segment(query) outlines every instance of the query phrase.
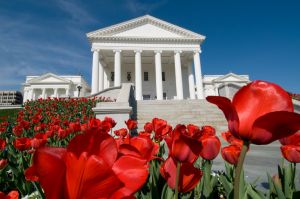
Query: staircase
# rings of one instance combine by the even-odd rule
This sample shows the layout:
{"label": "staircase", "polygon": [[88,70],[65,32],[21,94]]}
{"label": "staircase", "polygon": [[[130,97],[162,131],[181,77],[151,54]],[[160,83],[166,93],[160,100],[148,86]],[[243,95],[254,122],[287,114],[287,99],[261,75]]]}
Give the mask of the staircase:
{"label": "staircase", "polygon": [[155,117],[160,118],[166,120],[173,128],[177,124],[193,124],[198,126],[209,125],[213,126],[216,130],[218,135],[222,132],[228,129],[226,120],[221,110],[220,110],[214,105],[209,103],[205,100],[160,100],[162,101],[154,100],[145,100],[143,101],[137,101],[137,111],[138,129],[143,130],[144,123],[151,121]]}

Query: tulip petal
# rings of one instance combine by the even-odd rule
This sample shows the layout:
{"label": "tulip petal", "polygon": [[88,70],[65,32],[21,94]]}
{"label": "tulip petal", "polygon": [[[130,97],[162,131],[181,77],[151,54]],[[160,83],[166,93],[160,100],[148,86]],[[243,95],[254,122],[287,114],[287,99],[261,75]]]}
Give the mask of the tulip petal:
{"label": "tulip petal", "polygon": [[169,154],[177,160],[177,161],[184,162],[194,163],[198,157],[199,154],[201,150],[201,146],[199,141],[191,137],[184,135],[180,132],[179,131],[175,131],[173,136],[173,140],[171,154]]}
{"label": "tulip petal", "polygon": [[143,159],[137,157],[129,156],[121,156],[115,163],[112,168],[114,172],[118,177],[125,185],[126,186],[122,188],[117,191],[113,194],[112,198],[121,198],[125,196],[129,196],[131,195],[141,188],[146,181],[148,177],[148,168],[147,161]]}
{"label": "tulip petal", "polygon": [[274,141],[290,135],[294,133],[298,130],[300,129],[300,114],[294,113],[295,112],[279,111],[275,111],[277,112],[272,112],[264,115],[260,117],[254,122],[253,127],[251,133],[251,137],[250,139],[253,144],[261,145],[268,144]]}
{"label": "tulip petal", "polygon": [[200,140],[201,144],[201,148],[200,155],[201,157],[207,160],[213,160],[217,156],[219,152],[221,147],[221,143],[218,137],[216,136],[205,136]]}
{"label": "tulip petal", "polygon": [[[194,167],[193,164],[189,163],[181,163],[180,172],[179,184],[178,186],[179,192],[187,192],[192,190],[197,184],[201,178],[202,174],[201,170]],[[176,172],[177,162],[171,157],[169,157],[162,165],[160,169],[160,172],[163,177],[167,182],[168,186],[173,189],[175,189],[176,179]]]}
{"label": "tulip petal", "polygon": [[284,111],[293,112],[293,106],[291,98],[286,91],[276,84],[263,81],[257,80],[241,88],[235,95],[232,101],[232,105],[234,106],[239,118],[239,133],[240,137],[244,140],[248,140],[251,136],[251,132],[252,126],[256,119],[268,113],[278,111]]}
{"label": "tulip petal", "polygon": [[282,138],[279,140],[282,145],[299,145],[300,147],[300,131],[298,132],[293,134],[287,137]]}
{"label": "tulip petal", "polygon": [[53,199],[64,198],[63,192],[64,184],[65,180],[64,180],[66,168],[65,164],[63,160],[67,150],[63,148],[43,147],[38,149],[37,149],[34,155],[33,160],[33,164],[35,169],[35,173],[38,177],[41,185],[45,192],[46,198]]}
{"label": "tulip petal", "polygon": [[296,163],[300,163],[300,146],[286,145],[285,146],[281,146],[281,150],[282,154],[284,157],[284,158],[290,162]]}
{"label": "tulip petal", "polygon": [[138,137],[133,137],[130,141],[130,145],[134,146],[140,153],[144,159],[145,158],[148,162],[149,161],[158,153],[159,148],[158,144],[153,142],[149,137],[141,136],[136,136]]}
{"label": "tulip petal", "polygon": [[113,194],[117,190],[123,186],[123,184],[114,173],[109,165],[105,163],[103,159],[93,155],[88,157],[86,152],[82,153],[79,159],[72,153],[68,153],[66,157],[66,164],[68,169],[66,175],[66,185],[69,198],[106,198]]}
{"label": "tulip petal", "polygon": [[228,98],[219,96],[209,96],[205,98],[207,99],[207,101],[211,103],[216,104],[223,112],[227,121],[228,121],[228,127],[231,132],[238,137],[239,137],[237,131],[238,133],[239,123],[239,118],[234,106]]}
{"label": "tulip petal", "polygon": [[89,156],[90,155],[96,155],[104,159],[105,162],[111,167],[115,161],[117,157],[117,146],[116,142],[113,137],[112,138],[109,134],[98,132],[94,132],[90,131],[92,132],[87,132],[83,134],[80,134],[73,138],[68,145],[67,150],[71,152],[77,156],[78,159],[80,157],[81,152],[87,152]]}

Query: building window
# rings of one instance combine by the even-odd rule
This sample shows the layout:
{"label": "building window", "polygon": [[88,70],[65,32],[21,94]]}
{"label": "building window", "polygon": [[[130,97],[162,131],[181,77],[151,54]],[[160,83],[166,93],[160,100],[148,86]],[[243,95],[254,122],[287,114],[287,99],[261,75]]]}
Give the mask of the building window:
{"label": "building window", "polygon": [[162,72],[162,81],[165,81],[165,72]]}
{"label": "building window", "polygon": [[148,72],[144,72],[144,81],[149,81],[149,79]]}
{"label": "building window", "polygon": [[131,72],[127,72],[127,81],[129,81],[130,83],[131,79]]}
{"label": "building window", "polygon": [[111,78],[110,76],[111,81],[114,81],[114,72],[111,72]]}

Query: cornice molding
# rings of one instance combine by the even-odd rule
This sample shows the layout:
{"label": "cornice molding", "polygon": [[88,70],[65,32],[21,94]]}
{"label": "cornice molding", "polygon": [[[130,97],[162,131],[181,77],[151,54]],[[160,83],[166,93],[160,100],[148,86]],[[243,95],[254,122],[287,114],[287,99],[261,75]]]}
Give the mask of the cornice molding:
{"label": "cornice molding", "polygon": [[[138,40],[142,39],[143,40],[147,39],[154,40],[160,40],[164,41],[166,40],[170,40],[170,39],[175,41],[180,40],[192,40],[201,42],[205,40],[205,36],[199,34],[183,28],[167,22],[149,15],[145,15],[145,16],[140,17],[114,25],[94,31],[86,34],[88,38],[91,42],[96,40],[98,39],[102,39],[109,40],[107,39],[118,40]],[[114,37],[113,34],[117,34],[134,28],[146,24],[150,24],[159,27],[163,29],[177,34],[182,36],[184,38],[141,38],[133,37],[135,38],[125,37]]]}

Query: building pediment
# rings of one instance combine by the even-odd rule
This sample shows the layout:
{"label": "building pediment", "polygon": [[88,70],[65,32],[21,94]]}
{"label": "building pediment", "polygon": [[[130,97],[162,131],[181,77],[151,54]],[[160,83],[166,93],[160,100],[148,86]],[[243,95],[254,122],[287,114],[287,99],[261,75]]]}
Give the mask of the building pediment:
{"label": "building pediment", "polygon": [[155,40],[193,40],[197,41],[201,43],[206,37],[196,33],[180,27],[164,21],[148,15],[140,17],[121,23],[91,32],[86,34],[90,41],[100,39],[98,40],[109,39],[117,40],[124,39],[135,39],[137,40],[142,39],[146,40],[150,39]]}
{"label": "building pediment", "polygon": [[62,84],[62,83],[66,84],[67,82],[67,84],[71,83],[71,81],[60,77],[56,75],[51,73],[48,73],[43,75],[32,79],[27,82],[28,83],[33,84],[40,83],[44,84],[42,83],[58,83]]}
{"label": "building pediment", "polygon": [[233,73],[228,73],[230,74],[227,74],[223,76],[217,78],[212,81],[215,82],[248,82],[250,81],[249,78],[247,78],[243,76],[237,75]]}

